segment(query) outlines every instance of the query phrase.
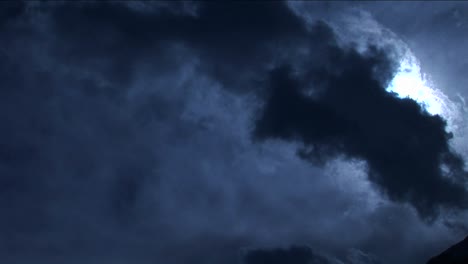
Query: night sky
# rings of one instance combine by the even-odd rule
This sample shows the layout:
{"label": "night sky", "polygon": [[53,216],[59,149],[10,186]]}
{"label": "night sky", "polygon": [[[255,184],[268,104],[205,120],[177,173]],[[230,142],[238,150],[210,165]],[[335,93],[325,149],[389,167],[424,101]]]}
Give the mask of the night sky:
{"label": "night sky", "polygon": [[11,264],[316,264],[421,264],[468,234],[468,88],[468,2],[348,2],[174,1],[168,2],[108,1],[5,1],[0,3],[0,263]]}

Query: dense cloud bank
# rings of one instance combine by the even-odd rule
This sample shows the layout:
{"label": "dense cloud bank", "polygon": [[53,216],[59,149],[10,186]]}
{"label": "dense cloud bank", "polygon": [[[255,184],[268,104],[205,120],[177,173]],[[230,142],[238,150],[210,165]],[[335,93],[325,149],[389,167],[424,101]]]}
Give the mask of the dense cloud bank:
{"label": "dense cloud bank", "polygon": [[380,262],[373,256],[355,249],[348,251],[346,255],[341,259],[317,253],[311,248],[303,246],[292,246],[288,248],[260,249],[255,249],[246,252],[243,257],[243,263],[248,264],[281,264],[285,263],[292,264],[341,264],[345,263],[358,264],[379,264]]}
{"label": "dense cloud bank", "polygon": [[[429,115],[411,99],[401,99],[383,90],[394,74],[399,57],[398,48],[375,39],[365,43],[365,51],[356,49],[335,25],[322,17],[306,21],[286,3],[280,2],[76,2],[0,2],[0,209],[0,262],[9,263],[204,263],[269,263],[283,259],[288,263],[314,261],[321,263],[374,263],[378,257],[385,263],[409,263],[426,258],[453,239],[443,222],[450,216],[438,214],[440,208],[456,211],[466,207],[466,192],[462,185],[466,178],[462,158],[451,149],[449,133],[442,118]],[[413,206],[423,218],[434,218],[430,226],[411,211]],[[316,6],[316,11],[323,10],[340,16],[326,6]],[[317,252],[328,252],[333,258]]]}
{"label": "dense cloud bank", "polygon": [[279,264],[286,263],[297,264],[320,263],[331,263],[328,259],[322,256],[315,254],[310,248],[304,247],[292,247],[288,249],[275,249],[267,250],[259,249],[253,250],[247,253],[244,257],[244,262],[247,264]]}
{"label": "dense cloud bank", "polygon": [[[446,129],[446,122],[439,116],[431,116],[417,103],[410,99],[401,99],[385,90],[393,75],[394,70],[393,63],[384,51],[372,47],[364,54],[331,45],[323,50],[322,54],[326,54],[321,62],[311,61],[302,66],[312,66],[298,70],[306,72],[294,75],[293,69],[281,66],[270,73],[268,93],[264,110],[256,125],[255,133],[258,139],[277,138],[302,141],[306,145],[299,152],[301,157],[318,162],[325,162],[338,156],[344,156],[351,159],[363,159],[367,162],[369,178],[385,193],[392,199],[401,202],[410,202],[424,216],[435,215],[439,205],[457,208],[464,208],[468,205],[466,191],[463,184],[466,180],[467,174],[464,170],[464,160],[450,149],[449,142],[452,136]],[[330,31],[326,36],[333,36],[332,30],[323,25],[321,31]],[[316,41],[333,43],[333,39],[320,39]],[[453,178],[463,180],[456,183]]]}

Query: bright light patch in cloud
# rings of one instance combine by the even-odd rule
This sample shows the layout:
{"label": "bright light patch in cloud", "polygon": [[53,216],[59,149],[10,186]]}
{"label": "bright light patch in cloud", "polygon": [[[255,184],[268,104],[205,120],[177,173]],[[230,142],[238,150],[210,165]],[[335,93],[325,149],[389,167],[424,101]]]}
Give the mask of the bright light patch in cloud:
{"label": "bright light patch in cloud", "polygon": [[387,91],[395,92],[400,98],[410,98],[421,104],[430,114],[444,116],[444,112],[445,104],[444,100],[446,96],[438,90],[431,88],[431,85],[429,81],[421,72],[420,66],[414,57],[410,54],[401,60],[398,72],[388,87]]}
{"label": "bright light patch in cloud", "polygon": [[425,110],[432,115],[439,115],[447,121],[447,130],[455,133],[460,129],[459,125],[462,119],[461,111],[461,107],[449,99],[441,90],[434,88],[434,85],[426,75],[422,73],[419,62],[411,51],[406,51],[406,56],[400,61],[400,65],[397,73],[387,88],[387,91],[396,93],[399,98],[410,98],[414,100],[424,107]]}

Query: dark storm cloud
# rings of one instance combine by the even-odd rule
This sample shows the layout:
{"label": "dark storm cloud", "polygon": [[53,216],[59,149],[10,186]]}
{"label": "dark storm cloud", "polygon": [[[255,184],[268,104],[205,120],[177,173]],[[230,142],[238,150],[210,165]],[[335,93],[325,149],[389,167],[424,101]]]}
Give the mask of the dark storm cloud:
{"label": "dark storm cloud", "polygon": [[292,246],[288,248],[253,249],[246,252],[243,256],[243,264],[342,264],[346,263],[359,264],[380,264],[380,262],[371,255],[365,254],[364,252],[357,250],[350,250],[340,258],[328,256],[328,255],[321,254],[306,246]]}
{"label": "dark storm cloud", "polygon": [[7,24],[7,23],[23,13],[26,6],[24,2],[18,1],[11,1],[5,2],[7,1],[0,3],[0,29],[5,26],[7,26],[3,24]]}
{"label": "dark storm cloud", "polygon": [[323,61],[318,62],[310,61],[311,67],[301,74],[294,74],[293,69],[287,66],[279,67],[271,72],[268,84],[268,94],[263,111],[256,124],[255,137],[259,139],[277,138],[304,142],[304,147],[298,152],[301,157],[315,161],[324,162],[342,155],[351,159],[363,159],[367,162],[369,178],[382,191],[395,201],[411,203],[422,216],[436,216],[439,205],[451,208],[467,208],[467,190],[456,180],[466,181],[466,173],[463,169],[464,163],[460,156],[452,151],[449,145],[451,134],[445,131],[446,123],[440,116],[432,116],[413,100],[400,98],[385,91],[394,71],[394,63],[386,52],[372,47],[363,55],[352,49],[341,48],[336,45],[329,45]]}
{"label": "dark storm cloud", "polygon": [[[35,258],[45,261],[70,262],[71,258],[81,261],[102,263],[116,259],[131,259],[131,263],[153,261],[171,263],[227,262],[230,253],[234,255],[241,246],[233,231],[222,229],[217,222],[228,217],[223,215],[211,221],[212,230],[203,230],[205,210],[213,212],[211,205],[223,210],[223,194],[206,186],[210,181],[221,184],[222,180],[201,172],[202,157],[211,155],[210,162],[225,171],[223,157],[229,157],[231,145],[222,135],[207,136],[212,120],[193,120],[184,117],[190,95],[198,80],[185,71],[195,58],[201,61],[198,71],[224,83],[232,83],[225,88],[239,89],[234,82],[244,82],[248,73],[267,61],[276,46],[270,42],[292,41],[289,37],[304,32],[303,24],[283,3],[265,4],[258,3],[204,4],[195,8],[196,14],[184,11],[185,5],[156,5],[151,12],[142,12],[137,8],[129,8],[125,2],[103,3],[88,3],[35,2],[14,4],[2,3],[0,17],[0,77],[1,81],[0,98],[0,169],[1,213],[4,217],[0,221],[0,259],[9,263],[29,262]],[[210,152],[206,142],[220,141]],[[177,84],[187,76],[187,83]],[[236,186],[228,186],[230,192]]]}
{"label": "dark storm cloud", "polygon": [[232,1],[227,3],[194,3],[196,14],[184,12],[176,12],[172,4],[156,7],[156,11],[143,13],[129,8],[121,3],[84,4],[80,6],[72,5],[62,5],[53,9],[55,32],[66,42],[59,42],[56,48],[62,57],[91,68],[90,63],[99,59],[107,62],[104,71],[110,78],[123,81],[129,78],[135,69],[134,63],[142,60],[153,64],[157,68],[169,69],[177,66],[172,63],[174,54],[167,56],[165,51],[178,44],[192,50],[200,59],[205,70],[228,87],[241,89],[240,84],[250,75],[258,71],[259,65],[264,64],[274,59],[273,53],[279,48],[294,44],[297,39],[302,38],[306,32],[303,22],[289,10],[284,2],[257,2],[253,3]]}
{"label": "dark storm cloud", "polygon": [[286,249],[260,249],[252,250],[246,253],[244,257],[244,263],[247,264],[308,264],[312,263],[321,264],[331,264],[333,263],[326,258],[315,253],[310,248],[306,247],[293,246],[293,247]]}
{"label": "dark storm cloud", "polygon": [[[400,263],[413,247],[403,238],[395,240],[394,233],[410,230],[412,235],[424,232],[406,223],[419,223],[418,219],[395,210],[385,214],[378,210],[370,221],[361,218],[371,215],[368,196],[350,188],[340,191],[332,178],[322,177],[323,171],[296,157],[294,147],[283,142],[276,144],[250,144],[251,111],[258,102],[248,95],[284,93],[286,101],[275,102],[281,105],[299,99],[291,106],[309,109],[309,98],[294,90],[280,90],[280,84],[298,81],[314,95],[314,83],[319,83],[318,98],[331,97],[323,105],[336,103],[330,91],[340,94],[341,90],[329,89],[329,71],[344,70],[336,64],[359,61],[364,66],[374,61],[349,50],[329,47],[336,42],[333,33],[324,22],[310,28],[282,2],[123,2],[29,2],[0,9],[0,211],[0,261],[7,263],[104,263],[239,263],[239,248],[313,243],[313,247],[327,250],[363,246],[385,255],[387,246],[397,244],[403,254],[389,257]],[[355,139],[338,131],[349,124],[349,116],[332,113],[321,106],[311,106],[319,111],[312,114],[326,123],[331,135],[338,138]],[[306,248],[278,250],[253,250],[247,256],[277,254],[289,258],[297,254],[317,258]],[[409,108],[410,117],[433,120],[435,129],[444,125],[441,119],[415,115],[417,106],[407,100],[398,103]],[[290,79],[286,67],[267,74],[279,61],[298,66],[296,73],[306,79]],[[385,81],[391,74],[383,53],[376,52],[379,76]],[[353,154],[361,152],[323,144],[321,154]],[[285,120],[285,128],[295,129],[300,137],[303,127],[295,127],[304,114],[298,112],[295,120]],[[402,220],[387,227],[387,217],[395,212]],[[261,81],[269,77],[279,82],[264,90]],[[442,149],[446,134],[434,129]],[[453,202],[442,195],[440,203]],[[309,146],[302,153],[310,159]],[[264,136],[272,137],[271,128],[266,130]],[[385,236],[385,243],[374,243]],[[324,74],[313,74],[316,69]],[[322,114],[331,118],[324,121]]]}

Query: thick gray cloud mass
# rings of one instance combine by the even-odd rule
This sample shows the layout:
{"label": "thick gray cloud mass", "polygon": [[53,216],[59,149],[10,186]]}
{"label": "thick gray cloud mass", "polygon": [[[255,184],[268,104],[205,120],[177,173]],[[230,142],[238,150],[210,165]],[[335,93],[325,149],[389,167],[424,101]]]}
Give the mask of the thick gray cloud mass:
{"label": "thick gray cloud mass", "polygon": [[[385,90],[395,70],[392,62],[384,52],[370,46],[368,53],[362,55],[353,50],[348,51],[330,44],[320,54],[326,54],[318,66],[311,66],[298,76],[293,76],[292,69],[286,67],[275,69],[271,74],[266,102],[262,115],[256,124],[256,135],[258,139],[277,138],[303,141],[307,146],[299,151],[302,157],[316,161],[323,162],[340,155],[367,160],[370,180],[375,183],[392,199],[403,202],[408,200],[424,216],[436,214],[436,210],[439,205],[465,209],[468,204],[467,194],[463,184],[457,183],[446,177],[441,168],[445,166],[448,171],[447,175],[466,180],[467,176],[462,158],[450,149],[449,139],[453,136],[446,132],[446,123],[440,116],[432,116],[412,99],[401,99]],[[325,26],[319,26],[321,31],[330,31],[327,36],[333,36],[333,32]],[[315,84],[310,95],[305,94],[310,83]],[[333,38],[320,41],[331,43],[335,42]]]}
{"label": "thick gray cloud mass", "polygon": [[[439,206],[450,209],[462,208],[463,189],[437,173],[424,176],[417,170],[388,185],[388,172],[385,164],[375,170],[375,162],[362,152],[352,153],[333,144],[329,150],[358,158],[348,161],[345,156],[323,156],[325,162],[322,167],[305,159],[297,155],[297,150],[308,150],[300,140],[310,143],[298,123],[279,123],[298,135],[297,141],[283,135],[261,142],[253,140],[259,119],[271,103],[265,95],[289,87],[279,104],[287,102],[289,93],[297,92],[294,85],[277,86],[283,81],[295,83],[294,76],[309,76],[299,85],[314,97],[314,82],[326,93],[339,91],[328,88],[327,70],[342,70],[340,60],[350,57],[364,63],[366,57],[339,40],[331,26],[349,6],[318,3],[306,22],[289,4],[274,2],[231,2],[227,4],[196,2],[79,2],[1,2],[0,8],[0,213],[0,263],[156,263],[175,264],[246,263],[250,264],[293,259],[298,263],[380,263],[420,263],[461,236],[442,224],[448,219],[460,219],[458,211],[443,212],[431,223],[424,222],[414,211],[415,206],[422,215],[432,214]],[[459,157],[449,148],[442,118],[427,116],[413,101],[397,99],[380,91],[374,91],[398,111],[409,113],[421,126],[427,124],[438,139],[427,153],[435,171],[440,153],[455,161],[452,168],[462,171]],[[373,41],[385,61],[377,71],[375,87],[392,77],[392,61],[398,58],[390,46],[383,50],[378,39]],[[296,94],[297,107],[307,106],[310,100],[303,94]],[[423,186],[415,187],[414,183],[423,178],[420,183],[441,195],[428,197]],[[416,148],[410,160],[414,160],[421,149]],[[431,141],[431,135],[420,134],[425,141]],[[329,123],[332,130],[341,123]],[[283,77],[273,83],[276,73]],[[310,76],[312,70],[324,73]],[[370,10],[379,6],[362,5]],[[329,47],[335,47],[335,58]]]}

